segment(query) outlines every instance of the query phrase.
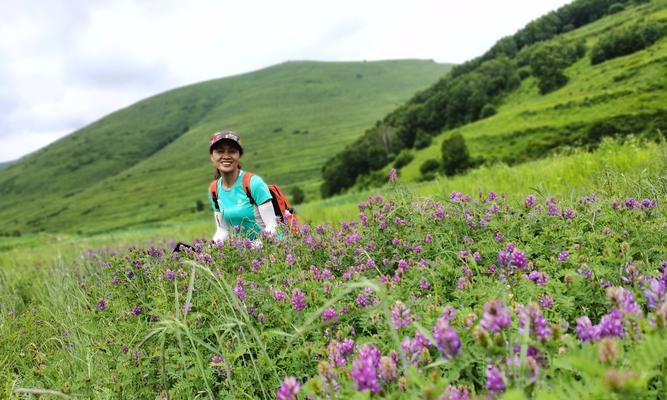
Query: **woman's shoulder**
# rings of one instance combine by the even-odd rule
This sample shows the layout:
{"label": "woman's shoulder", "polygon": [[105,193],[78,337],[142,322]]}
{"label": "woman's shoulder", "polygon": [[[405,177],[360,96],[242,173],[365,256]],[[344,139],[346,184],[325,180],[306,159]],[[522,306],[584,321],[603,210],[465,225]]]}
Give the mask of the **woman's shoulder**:
{"label": "woman's shoulder", "polygon": [[260,176],[254,173],[248,171],[244,171],[244,174],[249,174],[251,175],[250,179],[250,183],[251,185],[260,184],[266,184],[263,178]]}

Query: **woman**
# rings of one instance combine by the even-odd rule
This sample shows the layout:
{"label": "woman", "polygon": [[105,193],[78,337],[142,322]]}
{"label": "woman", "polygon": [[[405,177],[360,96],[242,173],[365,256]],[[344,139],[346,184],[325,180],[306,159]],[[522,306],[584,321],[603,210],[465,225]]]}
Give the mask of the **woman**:
{"label": "woman", "polygon": [[[216,171],[216,178],[209,189],[209,197],[213,210],[217,229],[213,237],[213,241],[224,241],[230,238],[232,232],[238,232],[251,240],[255,240],[262,231],[272,234],[276,231],[277,224],[271,199],[271,194],[267,185],[260,176],[252,175],[249,182],[250,194],[254,202],[248,197],[243,185],[243,179],[246,173],[241,169],[240,162],[243,152],[239,135],[232,131],[223,131],[213,134],[209,142],[209,151],[211,160]],[[212,193],[214,188],[217,195],[217,200]]]}

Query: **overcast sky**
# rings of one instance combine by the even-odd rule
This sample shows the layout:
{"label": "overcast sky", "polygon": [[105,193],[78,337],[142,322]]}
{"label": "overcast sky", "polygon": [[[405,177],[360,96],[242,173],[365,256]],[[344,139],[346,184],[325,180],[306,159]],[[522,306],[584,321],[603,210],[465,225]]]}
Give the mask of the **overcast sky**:
{"label": "overcast sky", "polygon": [[191,0],[187,1],[71,0],[0,0],[0,162],[17,159],[114,111],[149,96],[179,86],[254,70],[290,60],[348,61],[416,58],[459,63],[480,55],[501,37],[512,34],[532,20],[570,1],[566,0],[334,0],[329,1],[305,0]]}

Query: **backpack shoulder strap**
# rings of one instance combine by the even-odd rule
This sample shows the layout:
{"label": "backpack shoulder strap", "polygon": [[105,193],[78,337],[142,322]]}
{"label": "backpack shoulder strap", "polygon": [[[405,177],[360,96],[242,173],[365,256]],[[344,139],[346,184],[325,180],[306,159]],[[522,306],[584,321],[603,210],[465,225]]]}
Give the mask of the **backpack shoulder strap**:
{"label": "backpack shoulder strap", "polygon": [[218,200],[217,186],[218,180],[219,179],[215,179],[210,183],[209,187],[209,191],[212,197],[212,198],[216,211],[220,211],[219,205],[217,200]]}
{"label": "backpack shoulder strap", "polygon": [[253,175],[251,172],[245,172],[244,175],[242,182],[243,187],[246,194],[249,199],[251,204],[254,205],[256,204],[252,196],[250,188],[250,181]]}

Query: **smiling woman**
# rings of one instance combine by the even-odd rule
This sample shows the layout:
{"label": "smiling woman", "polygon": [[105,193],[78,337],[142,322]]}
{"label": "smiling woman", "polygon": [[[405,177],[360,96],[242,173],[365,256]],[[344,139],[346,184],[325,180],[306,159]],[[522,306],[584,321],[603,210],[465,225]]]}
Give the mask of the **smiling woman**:
{"label": "smiling woman", "polygon": [[272,197],[268,187],[261,177],[246,172],[241,169],[240,161],[244,151],[238,133],[231,131],[224,131],[213,134],[209,142],[209,148],[210,158],[215,170],[216,176],[209,186],[209,199],[213,208],[216,230],[213,241],[224,241],[230,239],[234,234],[238,234],[255,241],[261,232],[271,234],[275,233],[277,224],[273,206],[271,202]]}

